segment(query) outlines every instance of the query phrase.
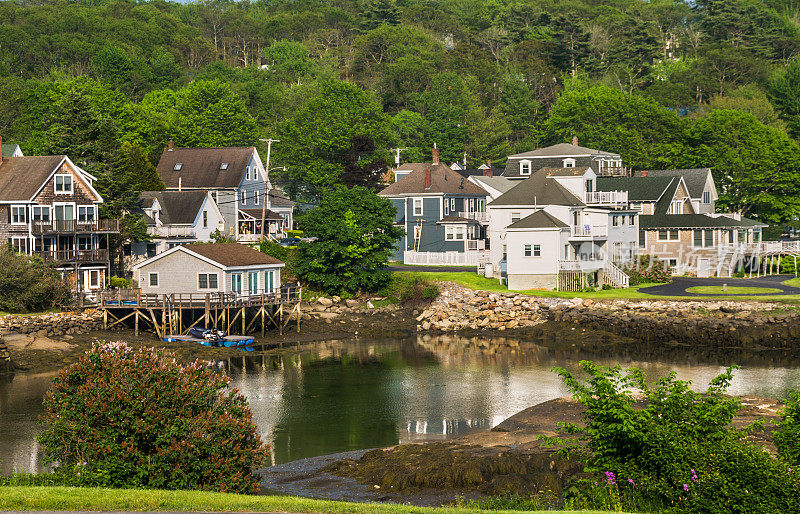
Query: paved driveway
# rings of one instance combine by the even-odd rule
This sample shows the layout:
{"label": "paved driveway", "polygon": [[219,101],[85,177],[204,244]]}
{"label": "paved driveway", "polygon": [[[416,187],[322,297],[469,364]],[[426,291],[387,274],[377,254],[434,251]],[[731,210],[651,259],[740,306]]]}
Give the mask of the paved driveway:
{"label": "paved driveway", "polygon": [[697,278],[675,277],[671,283],[648,287],[639,289],[639,292],[656,295],[673,296],[712,297],[710,296],[723,297],[727,295],[706,294],[687,292],[686,289],[698,286],[721,286],[726,283],[729,287],[754,287],[780,289],[782,292],[770,293],[738,294],[730,296],[769,296],[800,295],[800,287],[788,286],[781,283],[795,277],[791,275],[773,275],[764,277],[748,279],[728,278]]}

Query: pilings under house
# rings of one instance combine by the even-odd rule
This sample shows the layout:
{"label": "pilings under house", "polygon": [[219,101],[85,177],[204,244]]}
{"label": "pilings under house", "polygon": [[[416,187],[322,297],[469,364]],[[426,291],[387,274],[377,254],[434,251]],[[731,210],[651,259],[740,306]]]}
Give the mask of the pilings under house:
{"label": "pilings under house", "polygon": [[153,329],[161,340],[169,334],[185,335],[193,327],[221,330],[229,334],[249,335],[259,330],[262,338],[268,328],[276,327],[281,335],[294,320],[296,331],[300,332],[302,288],[296,287],[269,293],[243,294],[231,293],[197,293],[143,294],[136,290],[101,291],[96,307],[102,311],[104,330],[121,324],[132,325],[137,337],[141,329]]}

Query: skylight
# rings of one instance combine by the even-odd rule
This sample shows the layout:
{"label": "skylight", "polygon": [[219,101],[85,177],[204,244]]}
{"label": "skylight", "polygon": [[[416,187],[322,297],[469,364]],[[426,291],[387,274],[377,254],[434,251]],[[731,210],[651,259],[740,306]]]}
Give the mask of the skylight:
{"label": "skylight", "polygon": [[228,162],[223,162],[222,164],[221,162],[220,169],[222,170],[226,170],[228,168],[229,164]]}
{"label": "skylight", "polygon": [[177,171],[181,170],[183,163],[179,163],[181,162],[177,163],[176,163],[174,167],[174,170]]}

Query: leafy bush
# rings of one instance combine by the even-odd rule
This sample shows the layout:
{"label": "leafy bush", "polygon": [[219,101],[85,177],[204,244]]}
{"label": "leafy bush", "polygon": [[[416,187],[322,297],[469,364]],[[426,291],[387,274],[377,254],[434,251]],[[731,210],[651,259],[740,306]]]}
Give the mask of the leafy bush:
{"label": "leafy bush", "polygon": [[[761,448],[744,440],[743,433],[728,426],[740,407],[738,400],[723,395],[732,380],[733,367],[712,380],[706,393],[700,394],[689,389],[690,383],[676,379],[674,373],[659,380],[651,389],[640,370],[634,368],[625,373],[618,367],[607,369],[583,360],[581,366],[590,378],[583,384],[564,369],[557,369],[574,397],[586,406],[585,427],[568,424],[563,425],[568,433],[579,434],[586,444],[587,470],[600,478],[584,483],[580,492],[568,504],[574,508],[607,508],[617,496],[623,509],[636,510],[647,504],[651,510],[672,509],[693,512],[797,512],[800,485],[786,464],[774,458]],[[644,405],[635,406],[634,389],[638,389],[644,397]],[[579,447],[567,447],[566,451],[580,451]]]}
{"label": "leafy bush", "polygon": [[648,255],[640,255],[638,260],[633,264],[622,269],[630,278],[629,285],[636,285],[644,283],[665,283],[671,281],[671,274],[666,264],[661,260],[655,257]]}
{"label": "leafy bush", "polygon": [[296,248],[285,247],[273,241],[266,239],[264,239],[259,242],[259,249],[261,252],[271,256],[285,263],[286,265],[282,274],[286,279],[289,275],[294,276],[295,272],[296,254]]}
{"label": "leafy bush", "polygon": [[780,456],[791,465],[796,466],[800,465],[800,391],[792,390],[785,402],[784,408],[780,411],[780,419],[778,423],[778,428],[772,435]]}
{"label": "leafy bush", "polygon": [[304,232],[301,230],[286,230],[286,236],[289,237],[296,237],[298,238],[303,237]]}
{"label": "leafy bush", "polygon": [[45,263],[41,258],[18,254],[13,251],[8,247],[0,246],[0,311],[17,312],[27,312],[45,310],[65,303],[70,299],[71,289],[58,270],[53,266]]}
{"label": "leafy bush", "polygon": [[423,303],[431,301],[437,297],[439,293],[439,288],[436,283],[426,279],[421,276],[409,273],[394,273],[391,277],[389,284],[379,292],[396,303],[405,304]]}
{"label": "leafy bush", "polygon": [[97,345],[56,377],[43,402],[45,410],[41,420],[47,427],[38,439],[49,461],[58,463],[56,472],[74,485],[117,487],[136,487],[170,489],[197,489],[227,492],[256,493],[259,482],[252,472],[261,465],[268,454],[268,447],[262,443],[245,397],[227,387],[229,379],[208,369],[199,361],[186,365],[179,364],[170,352],[151,349],[132,349],[122,342]]}
{"label": "leafy bush", "polygon": [[110,277],[109,284],[110,288],[122,289],[126,289],[131,287],[131,281],[121,277]]}

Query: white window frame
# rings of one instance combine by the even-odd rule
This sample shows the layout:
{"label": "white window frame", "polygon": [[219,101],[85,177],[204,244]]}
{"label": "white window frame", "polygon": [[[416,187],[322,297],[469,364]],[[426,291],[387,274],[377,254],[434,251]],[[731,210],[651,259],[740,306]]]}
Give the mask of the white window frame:
{"label": "white window frame", "polygon": [[[48,223],[52,221],[51,210],[50,206],[44,205],[35,205],[31,207],[31,220],[43,223]],[[47,219],[42,219],[42,213],[47,213]],[[36,220],[36,212],[34,212],[38,210],[40,219]]]}
{"label": "white window frame", "polygon": [[445,216],[449,215],[450,213],[450,203],[448,199],[444,199],[443,204],[443,212]]}
{"label": "white window frame", "polygon": [[521,160],[520,163],[519,173],[522,177],[522,175],[527,176],[531,175],[532,171],[532,164],[530,160]]}
{"label": "white window frame", "polygon": [[[76,221],[81,222],[95,221],[97,218],[96,206],[92,205],[76,205]],[[82,210],[85,214],[87,212],[91,212],[91,219],[81,219],[81,214]]]}
{"label": "white window frame", "polygon": [[65,207],[72,207],[72,218],[68,219],[60,220],[63,221],[73,221],[73,222],[77,220],[77,208],[75,202],[54,202],[52,205],[52,214],[54,221],[55,219],[56,208],[60,207],[66,211]]}
{"label": "white window frame", "polygon": [[259,205],[260,203],[260,191],[256,190],[254,196],[254,205]]}
{"label": "white window frame", "polygon": [[[159,272],[149,272],[148,275],[148,287],[153,288],[159,288],[160,286],[160,279]],[[156,281],[155,285],[153,285],[153,277],[155,277]]]}
{"label": "white window frame", "polygon": [[[59,195],[69,195],[73,194],[74,190],[74,177],[70,174],[56,174],[54,177],[54,194]],[[63,189],[59,192],[58,185],[58,178],[69,178],[69,190]],[[61,185],[65,184],[63,181]]]}
{"label": "white window frame", "polygon": [[413,216],[418,217],[423,216],[423,198],[412,198],[412,210]]}
{"label": "white window frame", "polygon": [[562,162],[564,168],[574,168],[576,164],[576,163],[575,159],[571,158],[564,158]]}
{"label": "white window frame", "polygon": [[523,247],[523,253],[524,257],[532,257],[532,245],[530,244],[525,244]]}
{"label": "white window frame", "polygon": [[29,254],[29,246],[28,248],[29,238],[27,237],[11,237],[11,242],[12,248],[15,253],[22,254]]}
{"label": "white window frame", "polygon": [[245,191],[244,189],[240,191],[240,201],[241,205],[246,205],[246,189]]}
{"label": "white window frame", "polygon": [[450,205],[451,211],[456,212],[456,200],[455,198],[451,198],[450,201]]}
{"label": "white window frame", "polygon": [[[215,272],[197,272],[197,282],[198,290],[219,290],[219,274]],[[200,286],[200,277],[204,275],[206,276],[206,287],[204,288]],[[215,277],[216,287],[211,287],[210,280],[211,275]]]}
{"label": "white window frame", "polygon": [[251,271],[247,273],[248,277],[248,294],[257,294],[259,290],[259,275],[258,271]]}
{"label": "white window frame", "polygon": [[203,228],[208,228],[208,211],[206,210],[205,209],[202,213],[202,224]]}
{"label": "white window frame", "polygon": [[[715,248],[715,240],[714,233],[717,231],[713,229],[694,229],[692,232],[692,248]],[[696,242],[695,233],[699,231],[701,233],[700,244],[699,246],[695,244]],[[710,236],[710,245],[707,237],[705,236]]]}
{"label": "white window frame", "polygon": [[243,288],[243,282],[242,277],[243,273],[231,273],[231,292],[239,294],[242,294]]}
{"label": "white window frame", "polygon": [[710,191],[703,191],[702,198],[702,203],[705,204],[710,204],[711,202],[711,195]]}
{"label": "white window frame", "polygon": [[[27,205],[10,205],[10,213],[11,225],[27,225]],[[21,211],[21,221],[19,220],[15,221],[15,217],[20,218],[19,212]]]}
{"label": "white window frame", "polygon": [[539,244],[534,244],[533,247],[533,257],[541,257],[541,245]]}
{"label": "white window frame", "polygon": [[521,217],[521,212],[512,212],[511,215],[511,222],[512,224],[517,222],[520,221]]}
{"label": "white window frame", "polygon": [[251,167],[249,166],[246,167],[246,172],[245,179],[249,181],[250,179],[251,181]]}
{"label": "white window frame", "polygon": [[[656,231],[657,233],[657,242],[674,242],[680,240],[680,230],[676,229],[661,229]],[[666,238],[661,238],[661,232],[666,230]],[[674,232],[677,236],[674,238],[671,237]]]}
{"label": "white window frame", "polygon": [[[102,286],[100,275],[100,270],[94,269],[87,270],[87,289],[100,289]],[[92,276],[96,276],[96,281],[94,286]]]}
{"label": "white window frame", "polygon": [[421,237],[422,226],[415,225],[414,228],[414,238],[417,239]]}
{"label": "white window frame", "polygon": [[461,225],[446,225],[445,230],[445,237],[446,241],[464,241],[466,238],[466,233],[465,226]]}

